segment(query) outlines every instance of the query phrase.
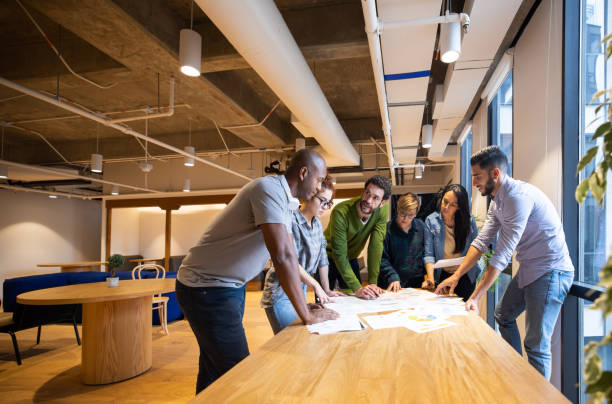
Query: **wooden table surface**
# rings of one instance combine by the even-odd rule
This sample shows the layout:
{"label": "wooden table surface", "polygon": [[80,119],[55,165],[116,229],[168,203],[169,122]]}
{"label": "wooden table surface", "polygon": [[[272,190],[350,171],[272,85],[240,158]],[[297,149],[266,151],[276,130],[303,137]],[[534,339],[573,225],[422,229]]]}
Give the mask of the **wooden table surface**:
{"label": "wooden table surface", "polygon": [[194,398],[192,403],[214,403],[221,402],[246,403],[464,403],[567,403],[566,398],[518,354],[479,317],[471,313],[467,316],[455,316],[450,319],[458,325],[422,334],[418,334],[404,328],[349,332],[322,336],[309,333],[303,325],[293,325],[284,330]]}
{"label": "wooden table surface", "polygon": [[17,302],[28,305],[83,304],[81,378],[84,384],[98,385],[112,383],[132,378],[147,371],[152,366],[152,295],[161,293],[174,291],[176,279],[164,279],[120,280],[118,287],[108,287],[105,282],[77,284],[38,290],[20,294],[17,298]]}
{"label": "wooden table surface", "polygon": [[18,303],[30,305],[53,305],[66,304],[89,303],[122,300],[174,291],[176,279],[171,278],[161,279],[119,280],[119,287],[108,287],[105,282],[98,282],[70,285],[37,290],[20,294],[17,298]]}

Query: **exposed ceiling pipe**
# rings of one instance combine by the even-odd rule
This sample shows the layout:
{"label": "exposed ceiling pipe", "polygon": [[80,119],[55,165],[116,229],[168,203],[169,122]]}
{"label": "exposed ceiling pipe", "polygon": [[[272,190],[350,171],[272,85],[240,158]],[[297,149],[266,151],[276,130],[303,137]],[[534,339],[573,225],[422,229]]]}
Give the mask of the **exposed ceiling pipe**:
{"label": "exposed ceiling pipe", "polygon": [[188,153],[183,150],[151,137],[142,134],[128,127],[118,124],[109,122],[109,120],[94,113],[82,109],[41,93],[0,77],[0,84],[19,92],[29,95],[40,100],[77,114],[94,121],[117,130],[123,133],[149,142],[178,154],[188,157],[193,157],[195,160],[249,181],[251,181],[251,178],[240,173]]}
{"label": "exposed ceiling pipe", "polygon": [[[17,124],[34,123],[51,121],[66,120],[70,119],[81,118],[81,115],[66,115],[68,116],[63,116],[40,118],[26,120],[14,121],[8,122],[11,124]],[[149,110],[149,108],[138,108],[134,109],[127,109],[118,111],[104,112],[100,114],[107,116],[111,115],[120,114],[130,113]],[[175,104],[175,108],[184,108],[192,109],[189,104]],[[162,105],[159,109],[167,109],[170,107],[167,105]],[[24,97],[27,95],[23,94],[19,97]]]}
{"label": "exposed ceiling pipe", "polygon": [[11,128],[25,132],[34,134],[38,136],[66,163],[70,164],[70,163],[47,139],[40,133],[36,131],[24,128],[2,121],[0,121],[0,126]]}
{"label": "exposed ceiling pipe", "polygon": [[162,193],[156,190],[134,186],[96,178],[82,175],[69,173],[64,171],[51,169],[49,168],[19,163],[14,162],[0,159],[0,164],[8,166],[18,167],[19,168],[46,173],[68,178],[76,178],[109,185],[116,185],[120,187],[141,191],[153,193]]}
{"label": "exposed ceiling pipe", "polygon": [[223,1],[213,0],[196,0],[196,2],[234,47],[299,120],[304,125],[310,129],[310,133],[327,152],[350,165],[359,165],[359,156],[352,145],[331,108],[279,11],[272,0],[227,0]]}
{"label": "exposed ceiling pipe", "polygon": [[4,184],[0,184],[0,188],[19,191],[37,193],[45,194],[50,195],[63,196],[69,198],[78,198],[86,200],[94,199],[95,198],[99,198],[99,196],[89,196],[59,192],[43,190],[35,189],[26,187],[16,186]]}
{"label": "exposed ceiling pipe", "polygon": [[367,34],[370,51],[371,60],[374,73],[375,82],[382,121],[386,147],[389,167],[391,168],[391,174],[392,184],[396,186],[396,177],[394,173],[396,163],[394,159],[391,134],[391,128],[387,104],[387,98],[384,80],[384,72],[382,62],[382,56],[378,26],[378,20],[375,0],[362,0],[362,6],[365,23],[365,30]]}
{"label": "exposed ceiling pipe", "polygon": [[130,117],[112,119],[107,122],[116,123],[132,121],[150,119],[165,117],[171,117],[174,113],[174,95],[175,81],[173,77],[170,80],[170,91],[168,109],[166,112],[160,112],[156,113]]}

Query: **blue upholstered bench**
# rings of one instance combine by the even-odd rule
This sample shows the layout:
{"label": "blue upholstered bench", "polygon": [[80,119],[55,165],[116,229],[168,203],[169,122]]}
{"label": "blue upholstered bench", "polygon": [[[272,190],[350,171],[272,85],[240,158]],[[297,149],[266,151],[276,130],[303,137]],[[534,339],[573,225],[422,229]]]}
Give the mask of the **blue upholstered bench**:
{"label": "blue upholstered bench", "polygon": [[[73,323],[77,341],[80,345],[80,340],[76,324],[81,321],[82,305],[26,306],[17,303],[16,299],[19,294],[35,290],[68,285],[95,282],[103,282],[110,274],[106,272],[67,272],[65,273],[57,273],[37,275],[6,279],[3,285],[3,306],[4,312],[0,319],[0,332],[9,333],[12,337],[17,363],[21,363],[15,332],[29,328],[38,327],[37,344],[40,340],[41,325],[67,322]],[[168,297],[167,318],[168,322],[180,319],[183,317],[177,301],[175,292],[163,294]],[[131,271],[117,272],[120,280],[132,280]],[[153,325],[160,325],[159,317],[156,309],[153,313]],[[153,273],[143,272],[141,278],[155,278]],[[176,272],[166,272],[166,278],[176,278]],[[11,319],[8,313],[13,313]]]}

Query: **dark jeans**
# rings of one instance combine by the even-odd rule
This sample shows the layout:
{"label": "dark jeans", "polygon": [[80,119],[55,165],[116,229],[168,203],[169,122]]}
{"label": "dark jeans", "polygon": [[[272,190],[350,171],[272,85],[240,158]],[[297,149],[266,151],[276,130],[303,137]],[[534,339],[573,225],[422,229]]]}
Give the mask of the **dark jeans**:
{"label": "dark jeans", "polygon": [[[459,280],[455,289],[454,293],[461,297],[465,301],[467,301],[473,292],[475,288],[475,284],[470,279],[467,274],[464,274]],[[452,274],[442,270],[440,276],[440,283],[446,279],[452,275]]]}
{"label": "dark jeans", "polygon": [[196,394],[203,390],[239,362],[250,354],[242,322],[244,311],[246,285],[240,288],[218,287],[188,287],[176,280],[176,296],[181,309],[192,329],[200,347],[199,368],[196,387]]}
{"label": "dark jeans", "polygon": [[[339,289],[349,289],[339,272],[332,257],[328,255],[329,265],[328,276],[329,280],[329,284],[330,290],[334,290],[337,280]],[[357,258],[349,260],[349,263],[357,279],[361,282],[361,279],[359,271],[359,263]]]}

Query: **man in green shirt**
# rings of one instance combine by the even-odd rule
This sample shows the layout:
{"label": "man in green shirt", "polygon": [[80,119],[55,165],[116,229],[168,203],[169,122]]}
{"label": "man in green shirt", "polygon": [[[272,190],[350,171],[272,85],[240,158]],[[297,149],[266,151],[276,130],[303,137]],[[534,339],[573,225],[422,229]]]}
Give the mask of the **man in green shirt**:
{"label": "man in green shirt", "polygon": [[[357,297],[368,299],[377,298],[383,291],[377,285],[387,221],[389,216],[389,207],[386,203],[391,195],[391,183],[386,177],[375,175],[367,180],[364,190],[361,196],[343,202],[337,205],[332,211],[329,224],[324,233],[327,241],[327,252],[329,259],[329,284],[332,291],[337,279],[341,288],[352,289]],[[357,258],[367,242],[370,237],[367,262],[368,274],[368,286],[362,287]]]}

